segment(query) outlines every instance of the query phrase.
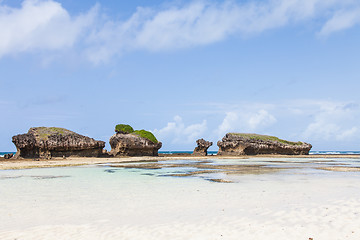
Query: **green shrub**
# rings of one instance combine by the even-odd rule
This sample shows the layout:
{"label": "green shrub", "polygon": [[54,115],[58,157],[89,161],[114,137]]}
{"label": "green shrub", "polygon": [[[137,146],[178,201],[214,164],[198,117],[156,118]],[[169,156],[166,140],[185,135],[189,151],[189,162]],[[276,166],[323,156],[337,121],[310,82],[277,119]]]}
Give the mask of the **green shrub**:
{"label": "green shrub", "polygon": [[134,130],[130,125],[124,124],[118,124],[117,126],[116,124],[115,131],[116,132],[120,133],[124,133],[126,134],[134,132]]}
{"label": "green shrub", "polygon": [[137,130],[132,133],[133,134],[137,135],[143,138],[145,138],[149,140],[154,143],[158,143],[158,141],[154,135],[150,132],[145,130]]}

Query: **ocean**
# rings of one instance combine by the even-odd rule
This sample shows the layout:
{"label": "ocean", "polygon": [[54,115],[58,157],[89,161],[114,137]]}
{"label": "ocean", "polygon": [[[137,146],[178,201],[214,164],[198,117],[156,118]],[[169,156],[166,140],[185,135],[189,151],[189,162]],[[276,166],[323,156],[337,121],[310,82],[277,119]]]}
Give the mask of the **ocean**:
{"label": "ocean", "polygon": [[[327,151],[310,151],[310,154],[345,154],[343,155],[350,154],[348,155],[355,154],[360,154],[360,151],[337,151],[329,150]],[[192,151],[159,151],[159,153],[166,154],[186,153],[190,154],[194,152]],[[211,155],[216,155],[217,153],[217,151],[208,151],[208,154]]]}
{"label": "ocean", "polygon": [[[332,151],[310,151],[310,154],[336,154],[347,155],[360,154],[360,151],[336,151],[330,150]],[[190,154],[194,152],[192,151],[178,151],[174,150],[176,151],[159,151],[160,154],[179,154],[183,153]],[[6,154],[12,153],[14,154],[17,152],[0,152],[0,157],[2,157]],[[208,151],[208,155],[216,155],[217,153],[217,151]]]}
{"label": "ocean", "polygon": [[0,157],[2,157],[6,154],[10,154],[11,153],[15,154],[17,152],[0,152]]}

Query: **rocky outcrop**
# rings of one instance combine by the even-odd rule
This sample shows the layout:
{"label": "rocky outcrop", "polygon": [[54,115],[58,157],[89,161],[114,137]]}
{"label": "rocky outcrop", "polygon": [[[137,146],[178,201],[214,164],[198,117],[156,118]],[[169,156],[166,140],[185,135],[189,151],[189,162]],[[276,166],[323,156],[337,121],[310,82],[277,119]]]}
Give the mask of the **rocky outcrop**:
{"label": "rocky outcrop", "polygon": [[307,143],[301,142],[292,142],[280,139],[276,137],[271,136],[254,134],[234,133],[228,133],[222,140],[217,143],[219,148],[218,155],[246,155],[269,154],[294,155],[308,155],[312,145]]}
{"label": "rocky outcrop", "polygon": [[144,130],[134,130],[130,125],[124,124],[119,124],[115,126],[115,130],[116,134],[111,137],[109,141],[110,142],[111,150],[109,154],[116,157],[119,156],[158,156],[158,151],[162,145],[151,132]]}
{"label": "rocky outcrop", "polygon": [[115,133],[110,139],[110,144],[111,148],[110,155],[117,157],[118,156],[158,156],[158,150],[161,148],[162,144],[161,142],[154,142],[148,139],[132,133],[127,134],[119,133]]}
{"label": "rocky outcrop", "polygon": [[208,141],[206,141],[203,139],[199,139],[195,142],[197,143],[197,148],[196,146],[192,154],[192,155],[199,156],[207,156],[207,149],[211,146],[212,146],[213,143]]}
{"label": "rocky outcrop", "polygon": [[12,153],[8,153],[10,154],[5,154],[4,157],[4,159],[10,159],[15,155]]}
{"label": "rocky outcrop", "polygon": [[101,141],[97,141],[93,139],[62,128],[48,127],[37,127],[35,128],[30,128],[27,134],[22,134],[14,136],[12,140],[17,149],[17,153],[15,154],[15,158],[36,158],[49,159],[53,157],[99,157],[102,155],[102,151],[105,146],[105,142]]}

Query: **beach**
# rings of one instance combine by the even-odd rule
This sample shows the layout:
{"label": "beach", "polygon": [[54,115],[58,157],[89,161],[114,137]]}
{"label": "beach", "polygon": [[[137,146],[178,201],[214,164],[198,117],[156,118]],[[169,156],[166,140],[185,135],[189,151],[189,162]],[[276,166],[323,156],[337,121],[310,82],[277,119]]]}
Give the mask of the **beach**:
{"label": "beach", "polygon": [[[320,156],[274,157],[263,156],[238,158],[234,157],[224,158],[210,156],[197,158],[189,157],[148,157],[112,159],[74,159],[38,161],[24,161],[2,162],[0,174],[1,210],[0,239],[175,239],[311,239],[360,239],[360,213],[359,156]],[[221,179],[227,181],[212,181]]]}

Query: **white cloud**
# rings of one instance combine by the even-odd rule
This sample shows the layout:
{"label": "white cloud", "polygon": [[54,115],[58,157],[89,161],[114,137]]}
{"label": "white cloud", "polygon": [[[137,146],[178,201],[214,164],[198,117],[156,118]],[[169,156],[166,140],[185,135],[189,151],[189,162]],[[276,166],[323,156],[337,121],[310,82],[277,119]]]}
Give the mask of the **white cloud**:
{"label": "white cloud", "polygon": [[[356,15],[353,11],[348,11],[356,7],[360,7],[360,2],[348,0],[269,0],[265,1],[249,1],[241,4],[235,1],[227,1],[220,3],[212,1],[196,1],[183,5],[176,5],[166,9],[158,10],[139,8],[128,20],[121,22],[109,22],[97,31],[93,32],[89,41],[91,47],[88,52],[89,58],[96,63],[106,61],[115,55],[121,54],[125,51],[140,49],[152,51],[159,51],[170,50],[208,44],[223,40],[234,33],[243,36],[260,33],[267,30],[303,22],[320,19],[327,23],[320,32],[328,34],[355,25],[356,21],[354,19]],[[334,19],[328,21],[329,16]],[[338,15],[341,10],[343,15]]]}
{"label": "white cloud", "polygon": [[193,124],[186,126],[180,116],[175,116],[173,121],[168,123],[164,128],[160,129],[156,129],[153,131],[154,133],[160,141],[167,141],[172,143],[183,144],[194,143],[199,138],[204,137],[202,136],[207,129],[207,122],[208,121],[204,120],[200,123]]}
{"label": "white cloud", "polygon": [[360,8],[356,8],[354,9],[337,11],[332,18],[327,21],[319,33],[319,35],[323,36],[327,36],[334,32],[335,32],[347,29],[352,27],[360,23]]}
{"label": "white cloud", "polygon": [[235,131],[238,132],[254,132],[259,130],[263,130],[263,129],[272,125],[278,120],[266,110],[261,108],[259,109],[257,108],[261,106],[256,106],[256,104],[252,104],[250,108],[242,108],[236,111],[226,112],[226,116],[222,122],[215,131],[215,133],[218,138],[224,136],[226,133]]}
{"label": "white cloud", "polygon": [[88,59],[94,63],[105,62],[128,51],[142,50],[153,51],[164,51],[191,47],[209,44],[223,40],[232,35],[247,36],[261,33],[267,30],[299,24],[306,24],[314,22],[320,26],[319,35],[326,36],[337,31],[353,27],[360,22],[360,2],[352,0],[270,0],[258,1],[254,0],[246,1],[193,1],[189,3],[168,5],[164,8],[137,8],[130,18],[119,21],[115,21],[108,16],[102,19],[103,14],[98,14],[99,9],[97,5],[86,14],[73,16],[57,2],[53,0],[24,0],[20,8],[10,8],[0,1],[0,56],[21,52],[37,50],[57,50],[74,47],[75,43],[79,42]]}
{"label": "white cloud", "polygon": [[239,125],[239,121],[238,120],[239,118],[237,113],[233,112],[227,112],[225,117],[222,123],[221,123],[216,131],[219,137],[224,135],[224,134],[233,130]]}
{"label": "white cloud", "polygon": [[203,2],[193,2],[192,4],[177,8],[173,8],[158,12],[150,18],[145,20],[143,25],[135,39],[136,42],[139,48],[143,48],[151,50],[158,50],[187,47],[197,45],[206,44],[221,40],[230,33],[235,31],[239,18],[240,18],[237,6],[229,2],[220,5],[214,4],[207,4]]}
{"label": "white cloud", "polygon": [[67,11],[57,2],[50,0],[43,1],[37,0],[24,0],[20,8],[10,8],[0,2],[0,57],[6,55],[20,52],[31,51],[36,49],[43,50],[54,50],[72,47],[76,41],[87,27],[89,27],[94,20],[96,15],[96,7],[90,10],[87,14],[71,17]]}
{"label": "white cloud", "polygon": [[315,139],[336,141],[348,140],[354,137],[358,132],[358,128],[354,123],[359,115],[359,110],[356,104],[347,104],[332,102],[317,102],[313,104],[316,104],[318,108],[317,112],[314,114],[313,121],[308,125],[303,134],[304,137],[308,139]]}
{"label": "white cloud", "polygon": [[260,127],[264,126],[268,126],[273,124],[276,122],[276,118],[272,115],[267,112],[266,110],[262,109],[260,110],[251,116],[250,117],[248,121],[249,128],[254,130]]}

